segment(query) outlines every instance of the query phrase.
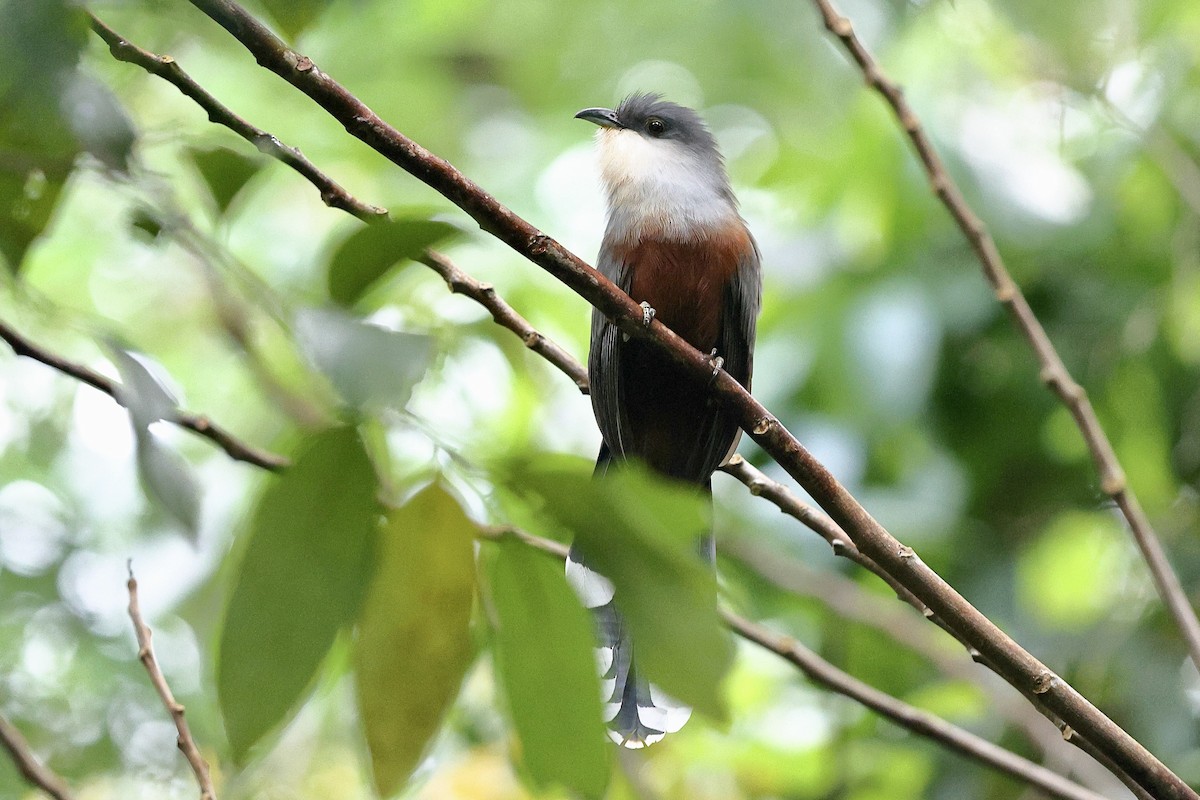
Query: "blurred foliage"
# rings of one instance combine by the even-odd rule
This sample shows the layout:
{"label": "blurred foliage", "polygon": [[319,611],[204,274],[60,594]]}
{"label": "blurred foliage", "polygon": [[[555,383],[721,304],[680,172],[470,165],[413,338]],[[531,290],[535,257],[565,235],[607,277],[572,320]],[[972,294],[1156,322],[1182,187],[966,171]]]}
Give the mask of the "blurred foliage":
{"label": "blurred foliage", "polygon": [[[517,464],[559,469],[550,452],[593,458],[598,442],[586,397],[412,257],[432,241],[550,336],[582,357],[589,309],[572,292],[466,223],[451,205],[353,139],[183,0],[92,1],[87,7],[140,46],[170,55],[225,104],[304,153],[362,201],[388,208],[397,223],[373,229],[324,206],[312,185],[220,127],[169,85],[111,57],[67,0],[0,0],[0,317],[47,347],[126,381],[132,412],[40,364],[0,354],[0,708],[84,797],[194,797],[194,784],[174,745],[174,729],[143,674],[125,611],[125,560],[132,559],[162,665],[227,798],[368,798],[375,784],[412,798],[552,798],[607,789],[607,798],[1011,798],[1022,788],[812,688],[772,655],[741,645],[714,705],[728,707],[728,727],[697,715],[680,734],[627,759],[602,750],[566,759],[595,726],[578,626],[556,567],[507,543],[480,543],[478,575],[463,573],[462,525],[518,523],[546,536],[615,534],[660,557],[673,581],[699,586],[648,524],[572,473],[516,479]],[[604,217],[587,127],[571,115],[641,88],[700,108],[713,125],[767,268],[754,391],[880,519],[992,618],[1188,779],[1200,783],[1199,682],[1066,413],[1040,383],[1027,345],[989,293],[963,237],[936,201],[896,125],[803,3],[417,0],[262,0],[250,7],[380,114],[582,256],[596,253]],[[838,5],[905,90],[1074,375],[1086,388],[1186,587],[1200,587],[1200,5],[1180,0],[1043,3],[1035,0],[842,0]],[[1037,759],[1041,754],[980,686],[939,672],[933,660],[727,561],[718,570],[726,599],[875,686]],[[885,591],[738,484],[716,477],[716,531],[851,577],[865,594]],[[178,403],[298,462],[282,476],[262,475],[165,422]],[[23,796],[24,783],[0,757],[0,797]],[[403,660],[419,651],[447,666],[435,676]],[[392,726],[402,714],[427,715],[406,739]],[[570,499],[546,515],[529,492]],[[690,631],[716,633],[696,602]],[[649,577],[629,558],[634,597]],[[557,611],[530,623],[541,597]],[[479,599],[464,625],[465,586]],[[575,719],[578,739],[552,732]],[[746,442],[746,457],[773,470]]]}

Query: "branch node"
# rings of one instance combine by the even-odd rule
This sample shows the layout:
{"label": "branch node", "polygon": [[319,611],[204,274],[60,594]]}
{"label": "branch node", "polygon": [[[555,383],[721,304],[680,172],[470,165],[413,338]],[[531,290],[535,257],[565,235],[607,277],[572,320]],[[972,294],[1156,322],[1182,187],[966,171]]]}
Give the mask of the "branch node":
{"label": "branch node", "polygon": [[1105,495],[1114,498],[1118,495],[1126,491],[1127,485],[1126,477],[1123,471],[1118,467],[1107,472],[1101,480],[1101,489]]}
{"label": "branch node", "polygon": [[1034,694],[1040,695],[1049,692],[1056,684],[1058,680],[1054,674],[1048,670],[1044,670],[1035,677],[1032,690]]}
{"label": "branch node", "polygon": [[526,347],[532,349],[540,345],[544,339],[544,336],[539,332],[533,329],[523,336],[522,339]]}
{"label": "branch node", "polygon": [[769,416],[763,416],[753,425],[752,433],[756,435],[762,435],[766,434],[774,423],[774,419]]}
{"label": "branch node", "polygon": [[300,72],[307,72],[313,70],[315,65],[309,57],[301,54],[297,59],[295,69]]}
{"label": "branch node", "polygon": [[915,551],[910,547],[906,545],[901,545],[898,551],[899,558],[906,560],[914,559],[917,557]]}
{"label": "branch node", "polygon": [[550,237],[541,233],[537,233],[530,237],[529,242],[528,249],[530,253],[535,256],[540,256],[546,253],[549,245]]}

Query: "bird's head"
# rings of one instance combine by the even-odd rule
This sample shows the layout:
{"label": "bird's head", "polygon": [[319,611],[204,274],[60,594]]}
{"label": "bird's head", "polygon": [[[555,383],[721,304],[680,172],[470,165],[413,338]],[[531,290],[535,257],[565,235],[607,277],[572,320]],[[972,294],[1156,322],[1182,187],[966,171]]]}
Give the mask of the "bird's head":
{"label": "bird's head", "polygon": [[663,100],[658,94],[638,94],[629,95],[616,109],[586,108],[574,116],[601,126],[597,136],[602,177],[609,196],[610,208],[619,205],[651,207],[670,206],[689,198],[695,202],[722,201],[732,209],[734,203],[723,161],[713,136],[702,118],[694,110]]}

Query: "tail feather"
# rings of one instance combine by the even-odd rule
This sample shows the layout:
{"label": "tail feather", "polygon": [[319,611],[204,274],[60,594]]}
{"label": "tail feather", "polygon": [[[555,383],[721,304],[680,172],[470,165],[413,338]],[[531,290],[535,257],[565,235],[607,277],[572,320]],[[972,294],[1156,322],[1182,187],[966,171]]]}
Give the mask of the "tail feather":
{"label": "tail feather", "polygon": [[690,717],[691,708],[680,703],[640,677],[636,669],[633,653],[633,645],[613,601],[613,588],[611,582],[586,566],[577,548],[573,547],[568,557],[567,576],[584,605],[592,612],[597,631],[596,656],[600,673],[605,715],[610,737],[614,742],[631,749],[639,749],[661,740],[666,734],[678,731]]}

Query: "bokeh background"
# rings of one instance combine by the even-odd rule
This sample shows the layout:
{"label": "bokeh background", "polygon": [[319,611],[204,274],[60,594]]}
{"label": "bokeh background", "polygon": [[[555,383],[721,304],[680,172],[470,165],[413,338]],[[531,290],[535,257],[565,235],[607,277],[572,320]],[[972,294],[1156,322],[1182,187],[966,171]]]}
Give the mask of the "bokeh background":
{"label": "bokeh background", "polygon": [[[1193,783],[1200,781],[1200,684],[1115,511],[1106,503],[1071,417],[1040,384],[1031,352],[990,293],[963,237],[934,197],[897,127],[804,2],[333,1],[249,5],[390,123],[454,164],[521,215],[589,259],[604,229],[589,126],[573,113],[645,89],[702,110],[722,146],[743,211],[762,248],[766,273],[754,393],[894,532],[981,609]],[[1186,587],[1200,588],[1200,74],[1200,6],[1186,0],[838,2],[907,95],[1076,378],[1085,386]],[[162,665],[229,797],[371,797],[344,654],[337,651],[301,713],[241,771],[230,765],[213,687],[214,642],[235,559],[228,558],[262,475],[169,427],[154,432],[191,464],[202,493],[199,532],[193,541],[140,485],[128,415],[108,398],[31,361],[0,352],[0,708],[85,798],[194,797],[196,789],[174,746],[174,731],[142,671],[125,611],[126,560],[133,559]],[[108,342],[117,341],[159,364],[187,408],[207,413],[248,440],[270,447],[328,408],[328,389],[305,366],[281,318],[326,303],[325,268],[359,222],[326,207],[301,177],[215,125],[171,86],[111,57],[91,35],[83,40],[82,71],[124,108],[137,136],[127,173],[84,154],[65,184],[47,228],[0,280],[1,318],[47,346],[115,377]],[[772,656],[743,645],[727,687],[734,723],[724,731],[699,719],[663,744],[623,762],[612,797],[920,799],[1035,797],[1017,785],[813,687]],[[927,624],[919,653],[877,629],[912,627],[878,580],[834,558],[822,542],[726,476],[716,477],[718,532],[735,556],[722,562],[723,585],[734,606],[795,636],[859,678],[1037,759],[1042,750],[1013,722],[1015,700]],[[364,309],[381,323],[436,336],[435,364],[386,438],[400,483],[441,469],[482,517],[480,465],[527,452],[594,453],[599,443],[586,397],[422,265],[407,264],[368,294]],[[444,250],[570,351],[585,356],[589,307],[580,298],[476,228],[443,199],[356,141],[183,0],[89,2],[88,7],[136,44],[171,56],[224,103],[303,152],[361,199],[402,215],[435,216],[463,229]],[[534,798],[516,774],[488,660],[478,662],[408,797]],[[5,128],[50,137],[59,117],[28,112]],[[9,762],[0,758],[0,798],[28,791]],[[66,97],[61,117],[99,125],[84,101]],[[790,593],[760,575],[755,563],[800,586]],[[779,479],[751,442],[741,452]],[[1050,764],[1075,759],[1052,747]]]}

